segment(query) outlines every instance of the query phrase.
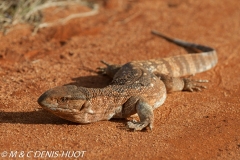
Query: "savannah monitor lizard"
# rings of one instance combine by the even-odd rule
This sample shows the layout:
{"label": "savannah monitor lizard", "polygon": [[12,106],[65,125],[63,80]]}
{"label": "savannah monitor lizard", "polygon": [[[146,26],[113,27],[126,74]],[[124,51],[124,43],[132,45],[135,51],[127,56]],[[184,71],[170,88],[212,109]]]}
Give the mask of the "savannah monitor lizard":
{"label": "savannah monitor lizard", "polygon": [[90,123],[113,118],[126,118],[137,113],[139,117],[140,121],[127,121],[127,127],[131,129],[138,130],[148,127],[153,128],[154,116],[153,110],[162,105],[166,99],[167,93],[175,91],[200,91],[201,89],[206,87],[199,83],[208,82],[207,80],[194,80],[186,76],[205,71],[210,69],[216,65],[218,58],[215,50],[210,47],[187,42],[177,39],[170,38],[156,31],[152,31],[153,34],[182,47],[193,49],[196,53],[180,55],[167,58],[155,59],[144,61],[133,61],[122,65],[111,65],[103,61],[107,68],[98,68],[102,74],[106,74],[112,78],[112,82],[107,86],[103,88],[88,88],[70,85],[56,87],[47,91],[40,96],[38,100],[39,105],[43,108],[64,119],[79,123]]}

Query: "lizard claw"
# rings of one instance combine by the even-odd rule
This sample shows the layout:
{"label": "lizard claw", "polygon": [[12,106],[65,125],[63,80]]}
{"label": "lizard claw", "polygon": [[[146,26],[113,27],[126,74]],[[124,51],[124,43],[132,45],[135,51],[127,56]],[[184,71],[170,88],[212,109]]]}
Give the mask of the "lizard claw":
{"label": "lizard claw", "polygon": [[201,89],[206,89],[207,87],[203,85],[198,84],[201,83],[206,83],[210,81],[206,80],[195,80],[188,78],[183,78],[184,83],[184,87],[183,90],[193,92],[194,90],[199,91],[203,90]]}
{"label": "lizard claw", "polygon": [[129,129],[133,129],[134,131],[139,130],[141,130],[147,126],[144,126],[144,124],[132,121],[128,121],[130,122],[127,122],[127,125]]}

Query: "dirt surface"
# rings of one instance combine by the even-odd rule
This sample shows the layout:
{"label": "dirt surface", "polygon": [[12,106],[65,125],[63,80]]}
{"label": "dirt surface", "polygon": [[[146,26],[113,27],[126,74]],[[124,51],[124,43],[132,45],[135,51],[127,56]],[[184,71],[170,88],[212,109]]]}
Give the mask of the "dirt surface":
{"label": "dirt surface", "polygon": [[[108,0],[100,9],[99,15],[74,19],[63,25],[40,29],[36,36],[31,35],[33,28],[27,25],[18,25],[5,36],[0,35],[0,132],[0,156],[7,152],[7,158],[17,150],[15,157],[27,159],[38,159],[47,159],[45,150],[52,153],[52,158],[58,154],[59,159],[64,151],[63,160],[75,152],[75,158],[84,159],[199,159],[240,159],[240,78],[239,74],[240,68],[240,58],[239,54],[240,46],[240,0],[227,1],[209,0],[196,1],[192,0],[154,0],[146,1],[142,0],[122,1]],[[80,86],[91,87],[104,87],[110,82],[109,78],[95,73],[97,67],[102,66],[100,60],[118,64],[122,64],[134,60],[145,60],[182,54],[186,54],[185,50],[168,42],[150,34],[150,29],[155,29],[170,36],[214,47],[218,51],[219,61],[217,66],[213,69],[195,76],[195,78],[211,80],[207,89],[201,92],[178,92],[169,94],[165,103],[155,111],[155,121],[153,131],[132,132],[125,129],[126,120],[115,120],[98,122],[86,125],[76,124],[59,118],[41,109],[37,102],[38,97],[45,91],[54,87],[72,83]],[[76,5],[75,8],[68,7],[63,10],[48,9],[44,13],[45,21],[51,21],[76,11]],[[85,7],[79,7],[77,11],[85,12],[91,10]]]}

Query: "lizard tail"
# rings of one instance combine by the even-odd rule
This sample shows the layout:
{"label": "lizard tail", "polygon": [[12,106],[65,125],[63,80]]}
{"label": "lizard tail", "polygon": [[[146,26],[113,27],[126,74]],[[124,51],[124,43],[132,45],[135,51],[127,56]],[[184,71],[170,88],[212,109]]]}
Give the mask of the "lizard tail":
{"label": "lizard tail", "polygon": [[218,60],[217,55],[215,49],[211,48],[212,47],[197,44],[184,41],[179,39],[171,38],[160,33],[158,31],[152,30],[151,33],[160,37],[166,40],[182,47],[194,50],[195,53],[188,54],[184,55],[175,56],[167,58],[163,58],[159,64],[163,64],[157,67],[157,71],[166,73],[176,77],[188,75],[197,73],[202,72],[208,70],[212,68],[216,65]]}
{"label": "lizard tail", "polygon": [[188,42],[178,39],[174,39],[166,36],[155,30],[152,30],[151,33],[160,37],[166,40],[182,47],[186,48],[190,48],[198,52],[200,51],[203,52],[209,52],[214,51],[214,49],[210,47],[201,45],[199,44],[192,43]]}

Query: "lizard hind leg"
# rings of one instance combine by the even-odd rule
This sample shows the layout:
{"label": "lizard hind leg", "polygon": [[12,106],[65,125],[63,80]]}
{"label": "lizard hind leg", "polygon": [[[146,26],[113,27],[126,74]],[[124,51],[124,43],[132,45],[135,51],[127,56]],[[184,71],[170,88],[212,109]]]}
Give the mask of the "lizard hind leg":
{"label": "lizard hind leg", "polygon": [[151,106],[142,99],[141,99],[137,102],[136,106],[136,110],[138,115],[140,119],[140,122],[133,121],[129,121],[127,124],[128,128],[136,130],[142,130],[142,129],[147,127],[148,125],[152,131],[154,119],[154,115],[152,106]]}
{"label": "lizard hind leg", "polygon": [[191,91],[189,92],[197,91],[201,91],[203,89],[208,88],[200,83],[206,83],[209,81],[207,80],[198,80],[192,79],[192,75],[185,77],[173,77],[168,75],[162,74],[156,74],[163,82],[164,83],[168,93],[175,91]]}

